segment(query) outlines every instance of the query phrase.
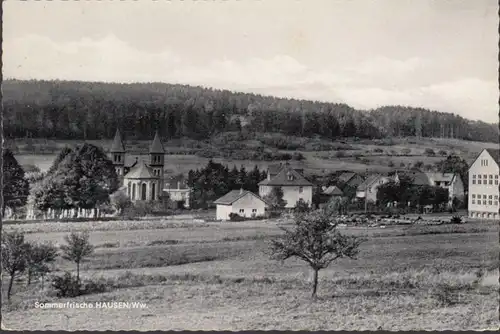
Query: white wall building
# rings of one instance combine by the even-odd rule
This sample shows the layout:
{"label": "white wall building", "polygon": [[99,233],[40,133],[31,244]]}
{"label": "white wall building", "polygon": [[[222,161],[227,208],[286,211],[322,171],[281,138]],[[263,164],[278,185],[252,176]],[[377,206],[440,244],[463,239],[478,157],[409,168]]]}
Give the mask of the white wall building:
{"label": "white wall building", "polygon": [[240,215],[238,216],[249,218],[263,216],[265,213],[266,203],[263,199],[249,191],[241,189],[239,190],[233,190],[228,193],[214,202],[216,205],[216,216],[217,220],[230,220],[230,214],[233,213]]}
{"label": "white wall building", "polygon": [[468,215],[470,218],[493,219],[499,219],[499,161],[500,151],[492,149],[484,149],[474,161],[469,168],[469,180],[468,203]]}
{"label": "white wall building", "polygon": [[268,172],[268,178],[260,182],[259,185],[259,193],[260,197],[264,197],[271,192],[274,187],[280,187],[283,191],[283,199],[286,203],[285,208],[294,208],[297,202],[301,199],[310,206],[312,202],[313,184],[305,179],[298,170],[294,169],[287,163],[280,167],[282,168],[275,174]]}
{"label": "white wall building", "polygon": [[429,180],[431,186],[438,186],[444,189],[447,189],[449,193],[449,205],[451,205],[454,197],[460,200],[464,200],[464,185],[461,178],[459,174],[453,173],[425,173]]}

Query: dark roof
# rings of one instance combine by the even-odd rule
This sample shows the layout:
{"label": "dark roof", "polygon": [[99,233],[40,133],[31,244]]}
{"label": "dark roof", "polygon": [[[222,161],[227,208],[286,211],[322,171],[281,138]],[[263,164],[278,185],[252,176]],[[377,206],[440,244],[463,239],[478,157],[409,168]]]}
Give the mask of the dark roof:
{"label": "dark roof", "polygon": [[357,187],[357,191],[364,191],[380,178],[383,175],[377,174],[373,174],[375,175],[371,175],[366,179]]}
{"label": "dark roof", "polygon": [[124,145],[122,141],[121,135],[118,129],[117,128],[115,135],[110,151],[112,153],[125,153],[125,149]]}
{"label": "dark roof", "polygon": [[343,173],[339,175],[337,179],[339,182],[346,183],[353,178],[356,174],[357,173],[351,172],[343,172]]}
{"label": "dark roof", "polygon": [[312,186],[313,184],[305,179],[299,172],[292,168],[289,164],[285,164],[278,173],[278,174],[273,177],[269,180],[267,179],[260,182],[259,185],[285,186]]}
{"label": "dark roof", "polygon": [[156,132],[153,141],[150,146],[149,153],[160,154],[166,153],[165,152],[165,151],[162,144],[158,134],[158,132]]}
{"label": "dark roof", "polygon": [[397,173],[399,177],[404,176],[412,179],[413,181],[412,183],[415,185],[430,185],[430,181],[428,176],[423,172],[419,171],[407,170],[403,171],[397,171]]}
{"label": "dark roof", "polygon": [[132,168],[125,176],[125,178],[130,179],[148,179],[157,178],[159,177],[155,176],[151,168],[152,167],[147,166],[145,162],[141,161],[138,165]]}
{"label": "dark roof", "polygon": [[486,150],[491,156],[500,167],[500,150],[496,149],[487,148]]}
{"label": "dark roof", "polygon": [[238,200],[248,194],[250,194],[256,197],[262,201],[267,204],[262,198],[251,192],[247,190],[239,189],[241,190],[233,190],[226,194],[215,201],[214,200],[214,204],[229,205],[230,205]]}

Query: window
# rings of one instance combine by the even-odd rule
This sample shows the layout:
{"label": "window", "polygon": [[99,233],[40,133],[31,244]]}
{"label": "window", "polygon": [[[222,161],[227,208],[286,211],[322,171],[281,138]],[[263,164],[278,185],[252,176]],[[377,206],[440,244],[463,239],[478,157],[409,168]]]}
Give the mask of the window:
{"label": "window", "polygon": [[498,206],[498,203],[500,202],[496,201],[494,203],[495,206]]}
{"label": "window", "polygon": [[490,174],[489,177],[489,179],[492,179],[493,177],[494,176]]}
{"label": "window", "polygon": [[303,191],[303,187],[301,187],[303,186],[299,187],[299,193],[302,193]]}
{"label": "window", "polygon": [[495,185],[498,185],[498,180],[495,180]]}
{"label": "window", "polygon": [[481,175],[479,175],[481,174],[477,175],[478,179],[481,179]]}
{"label": "window", "polygon": [[[473,204],[475,204],[475,200],[473,198],[471,202]],[[479,204],[479,203],[478,202],[478,204]]]}
{"label": "window", "polygon": [[489,181],[490,186],[491,185],[493,184],[493,180],[491,178]]}
{"label": "window", "polygon": [[481,200],[478,200],[477,203],[479,205],[481,205]]}
{"label": "window", "polygon": [[483,176],[484,179],[487,179],[487,175],[485,173]]}
{"label": "window", "polygon": [[472,181],[472,184],[476,184],[476,180],[474,178]]}
{"label": "window", "polygon": [[499,196],[497,195],[495,195],[494,198],[496,200],[498,200]]}
{"label": "window", "polygon": [[481,181],[481,180],[480,178],[477,182],[477,184],[482,184]]}
{"label": "window", "polygon": [[244,209],[239,209],[239,213],[244,213]]}
{"label": "window", "polygon": [[495,175],[495,179],[498,179],[499,177],[499,175]]}
{"label": "window", "polygon": [[474,175],[476,174],[472,175],[473,179],[476,179],[476,175]]}
{"label": "window", "polygon": [[475,194],[472,194],[472,198],[476,198]]}
{"label": "window", "polygon": [[493,198],[493,195],[489,195],[488,198],[491,199]]}
{"label": "window", "polygon": [[482,197],[484,198],[482,199],[484,199],[488,198],[487,197],[484,193]]}
{"label": "window", "polygon": [[488,202],[488,205],[492,205],[492,201],[490,199]]}
{"label": "window", "polygon": [[256,213],[257,211],[257,209],[252,209],[252,213]]}

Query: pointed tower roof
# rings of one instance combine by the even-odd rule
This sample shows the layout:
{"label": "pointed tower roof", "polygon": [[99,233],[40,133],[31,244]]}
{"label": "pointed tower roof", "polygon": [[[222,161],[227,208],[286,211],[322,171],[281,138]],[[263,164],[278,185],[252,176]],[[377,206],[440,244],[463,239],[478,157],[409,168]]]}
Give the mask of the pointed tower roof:
{"label": "pointed tower roof", "polygon": [[162,154],[165,153],[164,149],[158,134],[158,131],[156,131],[155,136],[149,150],[149,153],[158,153]]}
{"label": "pointed tower roof", "polygon": [[110,151],[112,153],[126,153],[125,148],[121,138],[121,135],[118,129],[117,128],[115,135]]}

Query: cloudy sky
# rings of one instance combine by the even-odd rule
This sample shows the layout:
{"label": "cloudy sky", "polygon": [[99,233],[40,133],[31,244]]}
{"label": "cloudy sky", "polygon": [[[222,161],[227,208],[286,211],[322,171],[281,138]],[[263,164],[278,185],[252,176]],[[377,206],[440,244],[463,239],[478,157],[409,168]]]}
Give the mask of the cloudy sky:
{"label": "cloudy sky", "polygon": [[354,107],[366,109],[389,104],[420,106],[458,114],[468,118],[498,122],[498,5],[496,0],[221,0],[66,1],[28,1],[8,0],[3,2],[3,73],[6,78],[84,80],[118,82],[148,82],[155,81],[192,84],[272,95],[348,103]]}

